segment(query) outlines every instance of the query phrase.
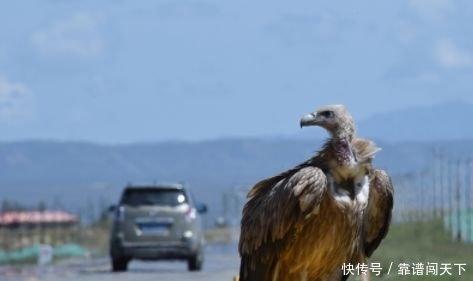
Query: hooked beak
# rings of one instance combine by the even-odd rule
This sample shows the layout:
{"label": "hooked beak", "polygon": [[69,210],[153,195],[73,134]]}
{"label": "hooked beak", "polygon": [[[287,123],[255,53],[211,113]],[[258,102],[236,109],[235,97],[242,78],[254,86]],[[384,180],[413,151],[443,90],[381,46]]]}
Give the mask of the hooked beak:
{"label": "hooked beak", "polygon": [[300,121],[300,126],[301,128],[307,126],[314,126],[319,124],[317,116],[315,113],[311,113],[302,117]]}

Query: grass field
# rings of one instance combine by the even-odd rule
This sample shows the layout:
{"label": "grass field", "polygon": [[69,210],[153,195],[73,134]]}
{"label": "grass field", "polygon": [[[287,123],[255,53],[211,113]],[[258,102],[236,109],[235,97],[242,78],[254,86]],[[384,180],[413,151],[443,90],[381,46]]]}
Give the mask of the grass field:
{"label": "grass field", "polygon": [[[473,244],[468,244],[452,241],[450,234],[443,230],[443,225],[441,221],[433,221],[431,222],[417,222],[398,224],[392,225],[389,234],[375,253],[370,259],[368,263],[380,263],[383,270],[382,274],[378,276],[371,275],[371,280],[416,281],[422,280],[445,281],[473,281]],[[426,270],[428,263],[438,263],[438,269],[437,275],[430,273],[426,276]],[[399,264],[405,263],[409,265],[410,275],[399,275]],[[413,275],[414,264],[423,263],[424,270],[420,269],[420,265],[416,266],[423,275]],[[451,266],[450,275],[447,273],[440,275],[443,271],[442,263]],[[466,264],[463,268],[465,269],[460,276],[458,267],[453,264]],[[387,275],[388,268],[392,262],[391,273]]]}

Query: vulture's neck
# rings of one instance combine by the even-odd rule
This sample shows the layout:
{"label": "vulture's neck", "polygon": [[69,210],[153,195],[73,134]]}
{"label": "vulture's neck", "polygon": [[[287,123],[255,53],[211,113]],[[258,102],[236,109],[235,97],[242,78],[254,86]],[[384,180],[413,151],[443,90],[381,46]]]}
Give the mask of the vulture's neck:
{"label": "vulture's neck", "polygon": [[351,202],[356,199],[363,188],[366,192],[366,181],[364,165],[360,163],[357,154],[357,152],[352,139],[334,137],[328,142],[327,147],[331,156],[328,162],[329,170],[329,188],[333,197],[338,201],[347,202]]}
{"label": "vulture's neck", "polygon": [[352,143],[355,134],[354,129],[350,126],[340,126],[335,130],[331,132],[332,138],[329,140],[330,144],[330,148],[339,166],[346,167],[353,163],[356,159]]}
{"label": "vulture's neck", "polygon": [[336,162],[336,165],[342,168],[348,168],[354,165],[356,161],[356,157],[354,151],[351,141],[351,139],[334,137],[330,140],[329,147]]}
{"label": "vulture's neck", "polygon": [[361,171],[357,155],[356,150],[353,144],[353,134],[345,135],[341,135],[333,134],[331,138],[327,141],[321,154],[324,163],[320,166],[326,167],[326,171],[331,175],[336,183],[340,183],[348,180],[352,180],[359,177]]}

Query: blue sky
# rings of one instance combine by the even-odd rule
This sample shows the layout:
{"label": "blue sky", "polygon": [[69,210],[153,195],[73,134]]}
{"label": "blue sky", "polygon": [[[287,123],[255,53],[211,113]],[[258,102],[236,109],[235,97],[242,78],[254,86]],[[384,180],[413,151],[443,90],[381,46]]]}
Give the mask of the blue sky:
{"label": "blue sky", "polygon": [[359,121],[377,114],[422,105],[431,105],[454,100],[473,103],[473,38],[470,34],[473,29],[473,2],[464,0],[340,1],[268,1],[181,0],[143,1],[107,0],[97,1],[32,0],[28,1],[1,1],[0,10],[0,141],[30,139],[81,140],[105,143],[120,143],[177,139],[192,141],[234,136],[297,136],[300,132],[298,121],[301,116],[326,103],[345,103]]}

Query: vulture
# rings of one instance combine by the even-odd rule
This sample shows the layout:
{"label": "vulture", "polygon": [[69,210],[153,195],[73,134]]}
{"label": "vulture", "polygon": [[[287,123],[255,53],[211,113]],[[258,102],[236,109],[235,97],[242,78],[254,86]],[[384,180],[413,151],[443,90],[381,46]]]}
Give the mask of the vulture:
{"label": "vulture", "polygon": [[[353,117],[343,105],[327,105],[301,118],[300,126],[320,126],[328,131],[329,137],[321,149],[315,156],[291,169],[269,178],[262,180],[252,187],[247,195],[248,199],[243,209],[241,223],[241,233],[238,248],[241,257],[239,277],[239,281],[343,281],[349,277],[342,272],[342,266],[349,263],[355,266],[364,263],[368,265],[367,258],[371,256],[388,232],[393,204],[393,187],[389,174],[383,170],[373,168],[372,163],[375,154],[380,150],[372,141],[357,137]],[[362,280],[369,280],[369,274],[361,276]]]}

